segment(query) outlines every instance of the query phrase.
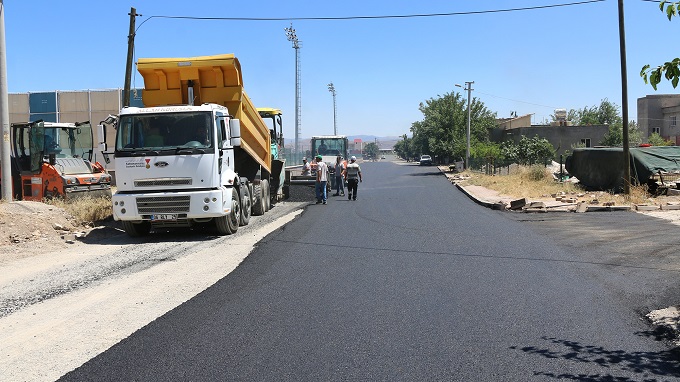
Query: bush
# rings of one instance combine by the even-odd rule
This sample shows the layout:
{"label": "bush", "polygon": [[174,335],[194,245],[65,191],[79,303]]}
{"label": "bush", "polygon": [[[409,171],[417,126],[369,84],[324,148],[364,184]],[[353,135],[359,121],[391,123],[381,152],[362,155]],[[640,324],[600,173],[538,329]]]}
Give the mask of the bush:
{"label": "bush", "polygon": [[89,197],[85,197],[67,201],[59,198],[44,201],[46,203],[63,209],[75,218],[77,225],[85,225],[94,223],[94,222],[106,220],[112,216],[112,203],[110,197],[99,197],[95,198]]}
{"label": "bush", "polygon": [[540,165],[534,165],[524,169],[526,170],[522,173],[522,177],[530,181],[541,181],[547,179],[552,179],[552,175],[551,175],[549,170],[545,167]]}

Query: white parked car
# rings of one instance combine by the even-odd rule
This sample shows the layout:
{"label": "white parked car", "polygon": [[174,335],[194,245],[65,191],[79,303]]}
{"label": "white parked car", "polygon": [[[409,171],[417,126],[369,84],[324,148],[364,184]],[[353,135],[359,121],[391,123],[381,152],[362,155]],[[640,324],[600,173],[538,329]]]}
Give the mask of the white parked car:
{"label": "white parked car", "polygon": [[432,165],[432,159],[430,155],[422,155],[420,158],[420,165]]}

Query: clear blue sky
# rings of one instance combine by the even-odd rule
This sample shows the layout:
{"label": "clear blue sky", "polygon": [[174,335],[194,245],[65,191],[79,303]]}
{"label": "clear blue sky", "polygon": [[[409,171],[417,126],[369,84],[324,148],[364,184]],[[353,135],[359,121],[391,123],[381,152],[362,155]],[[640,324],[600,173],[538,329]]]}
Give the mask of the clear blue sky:
{"label": "clear blue sky", "polygon": [[[575,109],[598,105],[604,97],[622,107],[617,0],[532,10],[464,14],[451,16],[339,20],[292,20],[301,44],[301,137],[333,133],[333,102],[326,85],[332,81],[337,91],[338,134],[392,136],[408,133],[412,123],[423,118],[418,109],[420,102],[453,91],[467,94],[453,84],[474,81],[473,94],[500,117],[508,117],[511,111],[534,115],[533,123],[539,123],[557,108]],[[257,107],[280,107],[284,113],[284,133],[288,140],[294,138],[295,112],[295,52],[284,31],[291,21],[209,21],[158,18],[153,16],[288,18],[372,16],[480,12],[571,3],[559,0],[419,1],[406,0],[374,1],[251,1],[227,2],[220,0],[193,1],[141,0],[136,2],[77,0],[4,0],[9,92],[123,88],[130,7],[138,11],[135,57],[182,57],[234,53],[241,61],[245,87]],[[668,21],[655,3],[638,0],[625,0],[625,5],[630,119],[637,119],[636,100],[648,94],[678,93],[666,81],[655,91],[638,76],[643,64],[657,65],[678,56],[677,40],[680,20]],[[135,70],[132,87],[143,87],[143,82]]]}

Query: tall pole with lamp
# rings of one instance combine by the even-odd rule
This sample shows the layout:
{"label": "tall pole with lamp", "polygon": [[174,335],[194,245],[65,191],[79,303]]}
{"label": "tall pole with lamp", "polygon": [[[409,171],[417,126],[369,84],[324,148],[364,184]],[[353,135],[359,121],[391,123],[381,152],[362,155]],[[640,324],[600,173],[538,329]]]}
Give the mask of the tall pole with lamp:
{"label": "tall pole with lamp", "polygon": [[[474,84],[474,80],[469,82],[465,82],[465,86],[464,90],[468,91],[467,98],[467,119],[466,148],[465,167],[466,171],[469,167],[470,149],[470,135],[471,113],[471,91],[473,90],[470,85]],[[462,87],[460,84],[454,84],[458,87]]]}
{"label": "tall pole with lamp", "polygon": [[296,112],[295,117],[295,161],[298,162],[300,157],[299,152],[300,115],[301,117],[300,104],[300,77],[299,56],[300,42],[297,37],[296,32],[291,23],[291,27],[284,28],[288,41],[292,41],[292,46],[295,50],[295,105]]}
{"label": "tall pole with lamp", "polygon": [[334,135],[337,135],[337,117],[336,96],[336,90],[332,81],[327,86],[333,97],[334,121]]}

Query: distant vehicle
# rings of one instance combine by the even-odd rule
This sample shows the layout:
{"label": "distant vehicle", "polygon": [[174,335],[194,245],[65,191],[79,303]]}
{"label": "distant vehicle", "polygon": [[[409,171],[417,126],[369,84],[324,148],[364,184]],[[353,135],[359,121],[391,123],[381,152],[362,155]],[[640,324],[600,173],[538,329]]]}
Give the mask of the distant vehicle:
{"label": "distant vehicle", "polygon": [[432,165],[432,159],[430,155],[422,155],[420,158],[420,165]]}

